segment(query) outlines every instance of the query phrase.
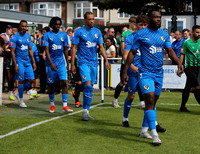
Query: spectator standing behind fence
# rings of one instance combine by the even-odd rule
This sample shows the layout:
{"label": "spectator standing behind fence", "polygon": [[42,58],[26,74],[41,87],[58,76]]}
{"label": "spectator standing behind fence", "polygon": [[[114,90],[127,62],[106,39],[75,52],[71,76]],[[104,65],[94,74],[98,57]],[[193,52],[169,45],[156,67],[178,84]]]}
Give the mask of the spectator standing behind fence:
{"label": "spectator standing behind fence", "polygon": [[[182,32],[180,31],[176,31],[175,34],[175,39],[176,39],[172,44],[172,48],[175,52],[178,58],[180,57],[180,53],[182,44],[183,43],[185,39],[182,38]],[[177,63],[173,62],[171,63],[174,65]]]}
{"label": "spectator standing behind fence", "polygon": [[183,38],[186,39],[190,38],[190,30],[188,29],[183,29],[182,34],[183,34]]}
{"label": "spectator standing behind fence", "polygon": [[200,27],[199,25],[195,25],[192,29],[192,37],[184,41],[183,45],[182,45],[180,58],[181,64],[184,64],[185,70],[184,69],[187,78],[185,87],[182,93],[182,103],[180,109],[180,111],[185,112],[190,112],[185,106],[188,100],[190,92],[190,90],[193,90],[195,98],[200,105],[200,83],[199,79],[200,71],[200,33]]}
{"label": "spectator standing behind fence", "polygon": [[83,108],[82,119],[86,121],[94,118],[89,115],[89,111],[91,103],[92,103],[93,91],[93,85],[97,83],[97,75],[98,71],[97,66],[98,68],[97,50],[97,46],[98,44],[103,57],[105,58],[106,66],[107,69],[109,69],[109,64],[105,54],[105,51],[103,46],[102,35],[100,30],[94,27],[93,28],[95,19],[94,18],[94,14],[91,12],[86,12],[84,15],[85,25],[77,30],[76,30],[74,38],[72,52],[72,56],[71,69],[73,74],[74,74],[76,73],[76,69],[74,65],[74,63],[76,52],[76,48],[77,50],[77,57],[79,65],[79,68],[81,76],[82,82],[84,83],[83,102]]}
{"label": "spectator standing behind fence", "polygon": [[68,99],[67,78],[67,71],[65,59],[66,59],[67,63],[67,68],[69,63],[68,60],[68,50],[67,52],[68,39],[67,34],[64,32],[59,31],[62,24],[61,18],[57,17],[53,17],[50,21],[49,25],[52,29],[52,31],[46,32],[43,37],[43,46],[45,46],[46,58],[45,65],[46,63],[47,80],[48,86],[48,91],[50,103],[50,108],[49,112],[54,114],[55,107],[54,98],[55,82],[59,80],[60,85],[62,90],[62,95],[63,109],[62,107],[63,112],[73,112],[73,110],[69,108],[68,103]]}
{"label": "spectator standing behind fence", "polygon": [[[107,48],[106,53],[107,58],[115,58],[116,56],[116,49],[115,45],[114,38],[113,36],[109,36],[106,40],[106,50]],[[108,60],[109,64],[114,64],[115,63],[114,60]]]}
{"label": "spectator standing behind fence", "polygon": [[[15,67],[15,71],[16,73],[15,78],[19,81],[18,88],[18,93],[15,94],[19,102],[19,106],[25,108],[23,107],[27,107],[25,103],[23,101],[23,91],[31,87],[32,82],[33,84],[34,75],[33,71],[35,71],[36,67],[35,61],[32,50],[31,45],[31,37],[30,35],[26,33],[27,29],[27,21],[21,19],[19,27],[19,32],[13,36],[10,42],[11,52],[12,59]],[[29,56],[30,56],[32,61],[33,61],[33,68],[30,62]],[[28,83],[27,81],[28,79]]]}

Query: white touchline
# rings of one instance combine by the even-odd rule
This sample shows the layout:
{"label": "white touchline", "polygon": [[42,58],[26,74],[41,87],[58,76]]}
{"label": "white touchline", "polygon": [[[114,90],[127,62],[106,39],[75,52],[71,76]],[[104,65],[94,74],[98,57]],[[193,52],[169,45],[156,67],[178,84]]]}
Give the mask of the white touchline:
{"label": "white touchline", "polygon": [[[84,110],[80,110],[80,111],[75,112],[67,114],[67,115],[58,116],[50,119],[46,120],[33,124],[30,125],[14,131],[8,133],[4,135],[0,135],[0,139],[1,139],[8,136],[18,133],[33,127],[46,123],[54,120],[62,118],[76,114],[81,112]],[[99,103],[99,104],[94,105],[90,107],[90,109],[94,108],[98,106],[103,105],[103,103]]]}

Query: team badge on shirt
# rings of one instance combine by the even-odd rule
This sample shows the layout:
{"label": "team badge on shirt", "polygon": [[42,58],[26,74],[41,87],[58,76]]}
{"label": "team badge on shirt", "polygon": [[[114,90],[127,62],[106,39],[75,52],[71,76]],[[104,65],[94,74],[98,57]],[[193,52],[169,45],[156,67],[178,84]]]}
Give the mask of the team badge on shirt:
{"label": "team badge on shirt", "polygon": [[48,79],[50,83],[52,80],[51,78]]}
{"label": "team badge on shirt", "polygon": [[29,42],[29,39],[26,40]]}
{"label": "team badge on shirt", "polygon": [[165,39],[162,35],[161,39],[164,43]]}
{"label": "team badge on shirt", "polygon": [[132,92],[132,88],[130,87],[128,87],[128,89],[131,93]]}
{"label": "team badge on shirt", "polygon": [[98,38],[98,34],[95,34],[95,38]]}
{"label": "team badge on shirt", "polygon": [[83,79],[85,80],[86,79],[86,75],[83,75]]}
{"label": "team badge on shirt", "polygon": [[22,76],[19,76],[19,79],[22,79]]}
{"label": "team badge on shirt", "polygon": [[144,88],[145,90],[149,90],[149,86],[147,85],[145,85]]}
{"label": "team badge on shirt", "polygon": [[61,36],[61,41],[65,41],[64,40]]}

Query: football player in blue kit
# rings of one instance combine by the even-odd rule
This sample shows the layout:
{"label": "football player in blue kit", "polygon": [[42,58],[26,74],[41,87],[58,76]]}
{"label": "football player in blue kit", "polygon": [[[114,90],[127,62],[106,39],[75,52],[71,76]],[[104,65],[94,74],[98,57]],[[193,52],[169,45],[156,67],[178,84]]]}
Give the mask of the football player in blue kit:
{"label": "football player in blue kit", "polygon": [[178,72],[181,73],[183,72],[183,67],[180,62],[175,53],[171,47],[170,37],[164,30],[160,29],[161,23],[161,13],[158,11],[150,11],[148,15],[149,19],[149,26],[137,32],[135,35],[132,47],[128,55],[125,66],[124,71],[122,78],[122,81],[125,85],[127,82],[127,71],[134,59],[138,49],[140,49],[141,55],[141,64],[138,73],[139,83],[142,93],[144,96],[145,102],[144,119],[146,119],[146,127],[150,126],[149,127],[151,131],[153,144],[156,145],[161,145],[161,140],[160,140],[156,130],[156,126],[155,122],[156,120],[156,116],[155,105],[158,99],[162,89],[163,77],[163,67],[162,69],[163,61],[164,49],[169,53],[170,58],[178,64]]}
{"label": "football player in blue kit", "polygon": [[[140,54],[141,56],[140,49],[139,51],[138,49],[133,62],[127,72],[128,80],[124,90],[126,92],[128,92],[128,95],[124,103],[124,109],[122,126],[125,127],[129,127],[128,117],[135,94],[138,89],[139,92],[140,88],[139,90],[138,72],[138,68],[140,65]],[[136,32],[137,31],[140,30],[144,28],[148,25],[148,17],[145,15],[139,15],[136,19],[136,31],[132,33],[127,36],[125,40],[124,51],[123,57],[124,57],[125,61],[130,50],[133,43]]]}
{"label": "football player in blue kit", "polygon": [[52,29],[52,31],[46,32],[43,37],[43,46],[45,46],[46,57],[47,57],[45,62],[46,66],[47,79],[48,87],[48,91],[50,103],[50,108],[49,113],[54,113],[55,106],[54,99],[54,92],[55,88],[54,83],[59,80],[61,86],[62,92],[63,112],[73,112],[73,110],[69,108],[68,104],[68,98],[67,79],[67,75],[66,60],[67,62],[67,68],[68,66],[68,49],[67,51],[68,39],[67,34],[64,32],[59,31],[60,27],[61,27],[62,23],[61,19],[58,17],[53,17],[50,21],[49,25]]}
{"label": "football player in blue kit", "polygon": [[74,65],[74,63],[76,52],[76,48],[77,50],[77,58],[79,65],[79,69],[82,81],[83,84],[84,82],[83,101],[83,108],[82,119],[86,121],[87,121],[94,118],[89,115],[89,111],[92,100],[93,94],[93,85],[97,83],[98,64],[97,53],[97,45],[99,45],[100,50],[103,57],[105,58],[106,68],[109,69],[109,64],[105,54],[105,50],[103,46],[103,42],[102,35],[100,30],[94,27],[94,14],[91,12],[86,12],[84,15],[85,22],[85,26],[82,27],[77,30],[76,30],[73,42],[71,67],[72,73],[74,74],[76,73],[76,69]]}
{"label": "football player in blue kit", "polygon": [[[31,46],[31,37],[27,32],[26,34],[27,28],[27,21],[21,19],[19,27],[19,32],[15,34],[12,38],[10,42],[11,52],[11,54],[14,65],[15,73],[16,71],[15,79],[19,81],[18,88],[18,93],[15,94],[19,102],[19,106],[24,108],[27,107],[25,103],[23,101],[23,91],[31,87],[31,83],[32,84],[34,79],[34,75],[33,71],[37,70],[36,69],[35,59],[34,58]],[[33,68],[32,66],[29,57],[30,56],[33,63]]]}

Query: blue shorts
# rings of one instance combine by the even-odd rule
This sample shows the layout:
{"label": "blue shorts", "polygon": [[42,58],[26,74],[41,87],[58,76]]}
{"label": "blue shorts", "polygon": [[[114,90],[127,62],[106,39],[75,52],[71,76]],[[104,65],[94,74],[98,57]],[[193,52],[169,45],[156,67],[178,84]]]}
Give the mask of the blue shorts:
{"label": "blue shorts", "polygon": [[65,65],[60,65],[62,66],[57,66],[56,65],[57,69],[56,71],[52,71],[50,66],[46,66],[47,81],[47,83],[52,83],[56,82],[60,80],[67,80],[67,70]]}
{"label": "blue shorts", "polygon": [[28,63],[24,62],[16,62],[18,66],[19,70],[19,71],[20,72],[15,74],[15,79],[19,81],[22,81],[30,79],[35,79],[34,76],[33,68],[32,67],[31,63],[27,62]]}
{"label": "blue shorts", "polygon": [[97,78],[98,68],[93,66],[83,65],[79,65],[79,69],[81,78],[83,83],[87,81],[91,81],[91,85],[93,85],[97,83]]}
{"label": "blue shorts", "polygon": [[162,74],[148,73],[140,73],[139,76],[139,84],[143,95],[151,92],[155,92],[155,95],[160,96],[161,90],[162,90],[163,78],[163,72]]}
{"label": "blue shorts", "polygon": [[139,82],[138,80],[138,76],[128,76],[128,80],[126,86],[125,84],[125,88],[124,91],[130,93],[128,94],[132,94],[136,93],[137,89],[137,86]]}

